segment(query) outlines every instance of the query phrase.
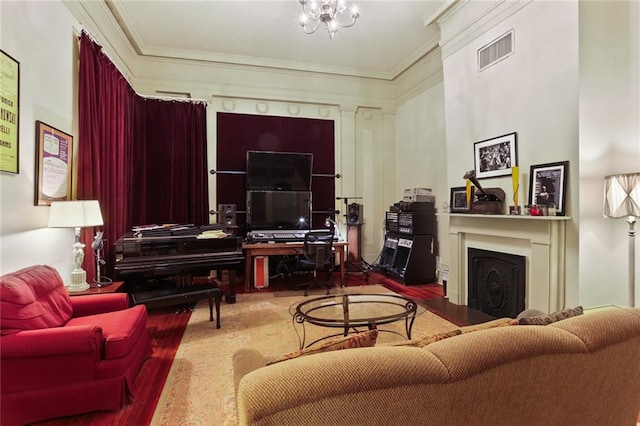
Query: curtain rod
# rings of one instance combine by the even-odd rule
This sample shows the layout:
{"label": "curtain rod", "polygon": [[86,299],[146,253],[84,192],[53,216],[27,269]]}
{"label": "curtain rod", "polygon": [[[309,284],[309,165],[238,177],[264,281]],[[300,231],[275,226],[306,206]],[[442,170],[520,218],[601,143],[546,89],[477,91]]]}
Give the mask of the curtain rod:
{"label": "curtain rod", "polygon": [[[144,99],[152,99],[170,101],[178,101],[192,103],[196,104],[203,103],[208,106],[210,105],[211,101],[204,99],[196,99],[167,95],[163,96],[157,95],[144,95],[139,93],[134,87],[129,78],[122,71],[100,43],[96,40],[83,25],[81,31],[80,36],[83,31],[88,36],[91,41],[99,47],[101,52],[107,57],[113,66],[117,69],[120,74],[128,83],[136,95],[137,95]],[[176,93],[176,95],[189,95],[186,93]]]}

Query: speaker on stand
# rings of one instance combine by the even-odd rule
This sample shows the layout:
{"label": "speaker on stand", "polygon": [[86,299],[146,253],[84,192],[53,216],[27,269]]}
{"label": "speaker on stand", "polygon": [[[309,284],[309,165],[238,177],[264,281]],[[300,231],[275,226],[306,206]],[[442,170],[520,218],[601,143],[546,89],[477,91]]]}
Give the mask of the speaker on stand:
{"label": "speaker on stand", "polygon": [[236,204],[218,204],[218,223],[222,223],[228,226],[232,226],[236,225]]}
{"label": "speaker on stand", "polygon": [[348,205],[347,212],[347,225],[363,225],[363,205],[356,203],[352,203]]}
{"label": "speaker on stand", "polygon": [[365,274],[365,279],[368,283],[369,275],[369,266],[362,257],[361,252],[361,229],[364,224],[363,219],[363,205],[356,203],[349,203],[349,199],[358,198],[362,197],[336,197],[337,200],[344,199],[345,207],[345,214],[347,231],[348,253],[345,267],[347,272],[359,272]]}

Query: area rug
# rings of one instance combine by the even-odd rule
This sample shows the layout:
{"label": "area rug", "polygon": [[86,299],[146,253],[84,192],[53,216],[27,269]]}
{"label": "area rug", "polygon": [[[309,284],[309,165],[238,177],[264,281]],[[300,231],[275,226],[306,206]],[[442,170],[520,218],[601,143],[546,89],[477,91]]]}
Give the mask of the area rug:
{"label": "area rug", "polygon": [[[278,356],[298,349],[299,342],[289,311],[290,307],[305,299],[299,291],[284,291],[244,294],[235,304],[222,306],[222,324],[219,330],[209,321],[207,301],[199,302],[191,316],[152,420],[152,425],[214,425],[227,426],[236,425],[232,362],[232,356],[239,348],[248,347],[256,349],[267,356]],[[457,327],[453,324],[423,308],[413,327],[413,337],[448,331]],[[381,285],[336,288],[332,292],[361,293],[392,293]],[[306,329],[308,342],[335,332],[330,329],[308,325]],[[377,340],[381,344],[403,338],[395,334],[382,332]],[[404,326],[402,322],[385,326],[380,328],[401,333]],[[325,294],[317,291],[309,296]]]}

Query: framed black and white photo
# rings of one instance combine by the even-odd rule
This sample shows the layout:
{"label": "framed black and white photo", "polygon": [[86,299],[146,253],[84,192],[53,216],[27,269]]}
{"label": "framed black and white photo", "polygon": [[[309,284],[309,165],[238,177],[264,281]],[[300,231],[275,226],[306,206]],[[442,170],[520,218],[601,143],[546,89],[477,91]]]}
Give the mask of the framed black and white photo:
{"label": "framed black and white photo", "polygon": [[[451,187],[450,202],[450,213],[470,213],[470,202],[472,198],[471,196],[468,204],[467,199],[467,192],[466,187]],[[474,188],[473,185],[470,189],[470,194],[473,194]]]}
{"label": "framed black and white photo", "polygon": [[517,133],[515,132],[482,141],[474,143],[474,163],[477,178],[487,178],[511,175],[511,168],[517,165]]}
{"label": "framed black and white photo", "polygon": [[569,161],[532,165],[530,168],[529,205],[538,205],[555,206],[557,216],[564,216],[566,213],[566,196],[567,178]]}

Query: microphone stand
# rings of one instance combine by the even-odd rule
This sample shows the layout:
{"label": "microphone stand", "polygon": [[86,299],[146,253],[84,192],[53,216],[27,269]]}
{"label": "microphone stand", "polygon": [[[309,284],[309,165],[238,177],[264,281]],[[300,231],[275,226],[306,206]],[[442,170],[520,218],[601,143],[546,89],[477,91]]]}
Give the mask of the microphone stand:
{"label": "microphone stand", "polygon": [[[369,271],[371,265],[364,260],[361,255],[361,249],[359,249],[358,253],[360,256],[357,264],[352,262],[349,258],[348,252],[347,254],[346,265],[346,269],[347,273],[351,270],[355,270],[365,275],[365,281],[368,282],[369,278]],[[348,221],[349,210],[348,205],[350,204],[348,200],[361,199],[363,197],[336,197],[336,200],[344,200],[345,210],[344,217],[346,218],[347,234],[346,238],[347,248],[349,244],[349,232],[348,228],[352,226],[360,226],[363,224],[357,225],[350,225]],[[362,242],[358,241],[359,245]],[[366,267],[361,266],[366,264]]]}

